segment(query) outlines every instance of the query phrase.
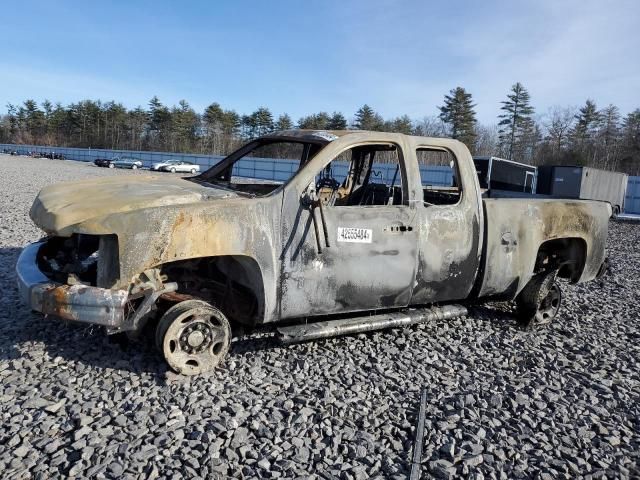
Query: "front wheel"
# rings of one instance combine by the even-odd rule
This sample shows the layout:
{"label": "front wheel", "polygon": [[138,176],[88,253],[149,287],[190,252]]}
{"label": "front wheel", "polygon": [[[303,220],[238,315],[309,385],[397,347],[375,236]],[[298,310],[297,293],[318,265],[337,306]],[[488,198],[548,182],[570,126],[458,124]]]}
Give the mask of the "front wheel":
{"label": "front wheel", "polygon": [[175,173],[176,171],[175,167],[171,167],[170,170],[171,173]]}
{"label": "front wheel", "polygon": [[108,168],[115,168],[115,165],[111,163],[109,163],[108,166]]}
{"label": "front wheel", "polygon": [[139,167],[137,165],[133,165],[132,168],[134,170],[135,170]]}
{"label": "front wheel", "polygon": [[176,372],[186,375],[195,375],[212,370],[222,361],[228,351],[231,339],[231,330],[228,320],[220,311],[204,301],[198,300],[188,300],[179,303],[170,308],[161,318],[156,329],[156,345],[163,355],[170,368]]}
{"label": "front wheel", "polygon": [[544,272],[534,275],[530,281],[520,293],[516,299],[517,310],[520,324],[526,328],[531,328],[550,324],[556,317],[560,309],[562,298],[562,293],[560,288],[556,281],[556,271]]}
{"label": "front wheel", "polygon": [[196,174],[197,170],[194,168],[195,169],[191,169],[191,174]]}

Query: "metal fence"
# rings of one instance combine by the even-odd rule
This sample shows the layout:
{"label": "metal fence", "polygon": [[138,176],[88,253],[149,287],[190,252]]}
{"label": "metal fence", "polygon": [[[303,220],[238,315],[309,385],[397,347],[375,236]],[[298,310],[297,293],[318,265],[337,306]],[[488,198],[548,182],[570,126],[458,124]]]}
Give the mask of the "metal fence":
{"label": "metal fence", "polygon": [[[199,165],[204,168],[208,168],[221,160],[224,156],[160,152],[59,147],[49,147],[30,145],[0,144],[0,152],[7,151],[13,151],[25,156],[31,152],[63,154],[66,159],[88,162],[92,162],[97,158],[105,158],[110,159],[117,156],[127,156],[136,158],[142,161],[145,167],[149,167],[153,163],[171,160],[189,161]],[[234,166],[233,175],[265,180],[284,181],[288,180],[298,168],[298,163],[293,160],[261,158],[243,158]],[[422,166],[420,168],[423,185],[438,185],[447,186],[452,185],[452,169],[447,166]],[[640,176],[629,176],[624,213],[640,214]],[[396,172],[396,165],[387,163],[374,163],[373,170],[374,178],[389,184],[394,180],[399,183]],[[337,180],[343,180],[348,172],[348,162],[334,162],[332,174]]]}
{"label": "metal fence", "polygon": [[[65,159],[88,162],[92,162],[97,158],[111,159],[116,156],[127,157],[132,157],[142,161],[145,167],[150,167],[153,163],[172,160],[188,161],[197,164],[206,169],[220,161],[224,156],[124,150],[91,149],[64,147],[48,147],[29,145],[0,144],[0,151],[14,151],[21,155],[28,155],[32,152],[43,154],[55,153],[64,155]],[[249,157],[242,159],[234,164],[233,175],[238,176],[265,180],[284,181],[288,180],[298,168],[298,162],[293,160]],[[448,166],[420,166],[422,184],[450,186],[452,182],[452,169]],[[396,184],[400,183],[399,174],[396,174],[396,165],[388,163],[374,163],[373,168],[374,180],[389,183],[395,180]],[[332,174],[339,181],[343,180],[348,172],[348,162],[334,162]]]}
{"label": "metal fence", "polygon": [[626,194],[625,203],[624,209],[625,213],[640,214],[640,176],[629,176]]}
{"label": "metal fence", "polygon": [[27,155],[31,152],[46,154],[50,153],[61,154],[67,159],[88,162],[92,162],[97,158],[103,158],[110,159],[117,156],[124,157],[133,157],[142,161],[145,167],[149,167],[153,163],[170,160],[176,160],[189,161],[200,165],[204,167],[208,167],[217,163],[223,156],[159,152],[119,150],[83,148],[61,147],[50,147],[31,145],[22,145],[0,144],[0,152],[7,150],[16,152],[21,155]]}

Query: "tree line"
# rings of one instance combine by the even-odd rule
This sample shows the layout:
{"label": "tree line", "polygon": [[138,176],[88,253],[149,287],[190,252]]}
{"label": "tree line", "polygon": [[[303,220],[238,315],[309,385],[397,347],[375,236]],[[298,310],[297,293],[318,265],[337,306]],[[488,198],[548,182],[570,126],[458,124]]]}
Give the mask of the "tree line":
{"label": "tree line", "polygon": [[334,130],[351,129],[385,131],[427,136],[456,138],[466,144],[473,154],[498,156],[536,165],[545,164],[582,165],[621,171],[636,175],[640,174],[640,107],[623,116],[615,105],[599,108],[591,98],[581,107],[555,107],[542,114],[536,114],[528,90],[519,82],[512,86],[501,105],[500,114],[495,124],[481,124],[477,119],[472,94],[462,87],[456,87],[445,95],[438,114],[415,120],[406,115],[385,119],[370,106],[365,104],[348,120],[342,112],[318,112],[301,117],[296,122],[287,114],[274,115],[269,108],[261,107],[249,114],[242,114],[213,102],[199,113],[184,100],[173,106],[164,105],[155,95],[145,108],[128,109],[122,103],[84,100],[64,106],[47,100],[40,104],[30,99],[19,105],[8,104],[6,114],[0,116],[0,142],[4,143],[215,154],[220,155],[228,154],[247,140],[273,131],[297,128]]}

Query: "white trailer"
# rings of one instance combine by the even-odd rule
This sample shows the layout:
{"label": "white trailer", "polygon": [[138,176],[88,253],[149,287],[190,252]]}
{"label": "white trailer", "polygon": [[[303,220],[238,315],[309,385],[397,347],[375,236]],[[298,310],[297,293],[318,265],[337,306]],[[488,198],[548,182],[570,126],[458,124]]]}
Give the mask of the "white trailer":
{"label": "white trailer", "polygon": [[623,173],[603,170],[589,167],[575,166],[538,166],[537,190],[538,194],[550,195],[557,198],[571,198],[606,201],[610,203],[615,216],[624,210],[624,204],[628,180],[628,175]]}

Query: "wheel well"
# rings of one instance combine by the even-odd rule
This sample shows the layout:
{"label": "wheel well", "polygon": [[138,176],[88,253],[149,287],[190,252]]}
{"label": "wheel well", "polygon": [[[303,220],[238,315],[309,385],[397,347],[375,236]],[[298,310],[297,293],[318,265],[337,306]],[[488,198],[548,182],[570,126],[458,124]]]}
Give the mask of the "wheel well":
{"label": "wheel well", "polygon": [[553,270],[557,269],[559,277],[568,279],[573,282],[577,282],[581,275],[586,262],[586,257],[587,249],[586,242],[581,238],[561,238],[544,242],[540,247],[538,251],[534,273],[538,273],[547,270]]}
{"label": "wheel well", "polygon": [[247,325],[254,325],[262,322],[264,315],[264,289],[262,273],[257,262],[252,257],[237,255],[229,256],[212,256],[166,263],[161,266],[161,274],[166,277],[166,281],[178,283],[178,294],[202,299],[221,309],[224,314],[232,321]]}

